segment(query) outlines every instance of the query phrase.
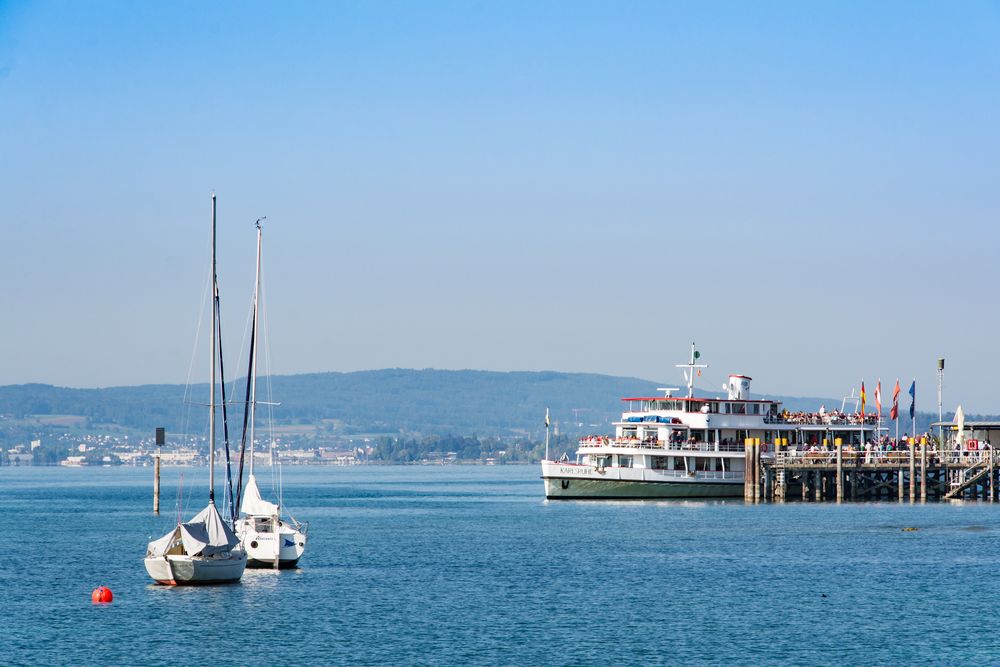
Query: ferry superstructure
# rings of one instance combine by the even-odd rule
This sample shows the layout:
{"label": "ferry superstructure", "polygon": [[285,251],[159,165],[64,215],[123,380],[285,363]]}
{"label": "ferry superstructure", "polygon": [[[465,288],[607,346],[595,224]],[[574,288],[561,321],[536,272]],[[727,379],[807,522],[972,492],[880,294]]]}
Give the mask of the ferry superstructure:
{"label": "ferry superstructure", "polygon": [[685,396],[675,396],[676,388],[661,388],[662,396],[622,398],[629,405],[615,424],[614,437],[590,436],[580,440],[575,461],[542,460],[542,473],[547,499],[619,498],[698,498],[739,497],[744,493],[745,442],[756,438],[763,452],[774,452],[776,447],[792,449],[832,447],[837,440],[848,445],[860,445],[875,433],[877,426],[860,415],[839,412],[791,415],[782,409],[780,401],[750,399],[750,376],[731,374],[725,386],[726,397],[706,398],[693,396],[695,371],[708,366],[697,364],[698,354],[692,346],[690,363],[677,365],[684,368],[689,390]]}

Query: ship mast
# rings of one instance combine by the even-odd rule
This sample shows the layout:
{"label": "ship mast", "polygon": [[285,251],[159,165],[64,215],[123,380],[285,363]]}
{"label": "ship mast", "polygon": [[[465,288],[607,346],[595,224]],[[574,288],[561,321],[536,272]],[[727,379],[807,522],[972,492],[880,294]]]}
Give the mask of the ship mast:
{"label": "ship mast", "polygon": [[688,389],[687,398],[693,398],[693,391],[695,372],[695,368],[707,368],[709,365],[695,363],[700,357],[700,352],[696,350],[695,342],[692,342],[691,346],[690,361],[686,364],[677,364],[675,367],[685,369],[684,374]]}
{"label": "ship mast", "polygon": [[249,427],[250,454],[249,475],[254,475],[254,427],[255,417],[258,335],[259,309],[260,270],[261,260],[261,249],[262,221],[266,218],[260,218],[256,221],[257,235],[256,275],[253,302],[253,310],[252,337],[253,343],[250,378]]}
{"label": "ship mast", "polygon": [[211,352],[210,357],[211,368],[210,375],[210,401],[209,405],[210,411],[209,421],[210,469],[210,489],[209,500],[210,504],[214,504],[214,469],[215,447],[215,413],[216,369],[216,333],[219,297],[216,268],[216,196],[213,191],[212,197],[212,314]]}

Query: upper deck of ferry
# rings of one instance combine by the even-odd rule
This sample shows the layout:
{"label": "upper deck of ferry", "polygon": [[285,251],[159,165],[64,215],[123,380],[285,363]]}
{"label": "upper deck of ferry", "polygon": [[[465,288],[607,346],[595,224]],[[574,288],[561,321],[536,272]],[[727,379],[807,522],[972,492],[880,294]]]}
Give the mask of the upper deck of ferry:
{"label": "upper deck of ferry", "polygon": [[815,412],[791,412],[782,408],[781,401],[750,398],[751,377],[732,373],[722,388],[725,394],[715,397],[694,397],[695,368],[708,368],[696,362],[699,356],[693,345],[690,362],[677,366],[685,369],[686,395],[677,396],[678,388],[658,388],[665,393],[659,396],[626,397],[621,399],[627,406],[619,421],[614,422],[615,433],[614,437],[590,436],[580,440],[581,452],[617,448],[657,448],[703,452],[742,452],[745,439],[753,438],[766,445],[780,444],[791,448],[837,442],[862,444],[868,433],[876,429],[877,415],[845,412],[846,399],[840,410],[826,411],[824,407]]}
{"label": "upper deck of ferry", "polygon": [[628,409],[622,414],[622,420],[615,425],[646,422],[674,423],[679,424],[688,422],[686,418],[699,415],[758,416],[764,424],[817,425],[848,425],[873,424],[877,422],[877,415],[868,412],[863,419],[860,412],[827,411],[823,409],[815,412],[781,410],[781,401],[762,400],[685,397],[627,397],[620,400],[629,403]]}

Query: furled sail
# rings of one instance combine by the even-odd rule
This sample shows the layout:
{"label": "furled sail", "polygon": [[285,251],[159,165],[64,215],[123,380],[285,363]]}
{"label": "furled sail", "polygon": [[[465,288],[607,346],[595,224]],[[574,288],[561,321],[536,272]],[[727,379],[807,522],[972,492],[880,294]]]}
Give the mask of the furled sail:
{"label": "furled sail", "polygon": [[248,516],[260,516],[273,517],[278,515],[279,509],[277,505],[263,499],[260,493],[256,480],[255,475],[251,474],[248,479],[247,485],[245,489],[241,506],[241,511]]}

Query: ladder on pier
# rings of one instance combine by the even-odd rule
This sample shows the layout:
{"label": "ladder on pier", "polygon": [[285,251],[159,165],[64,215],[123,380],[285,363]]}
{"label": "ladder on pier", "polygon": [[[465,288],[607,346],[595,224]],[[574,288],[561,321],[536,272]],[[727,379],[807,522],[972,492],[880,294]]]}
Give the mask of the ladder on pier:
{"label": "ladder on pier", "polygon": [[986,459],[979,461],[971,466],[958,472],[951,482],[951,488],[944,496],[945,501],[957,498],[968,489],[979,483],[979,481],[985,478],[989,472],[990,467]]}
{"label": "ladder on pier", "polygon": [[785,453],[777,452],[775,454],[775,494],[783,500],[786,487]]}

